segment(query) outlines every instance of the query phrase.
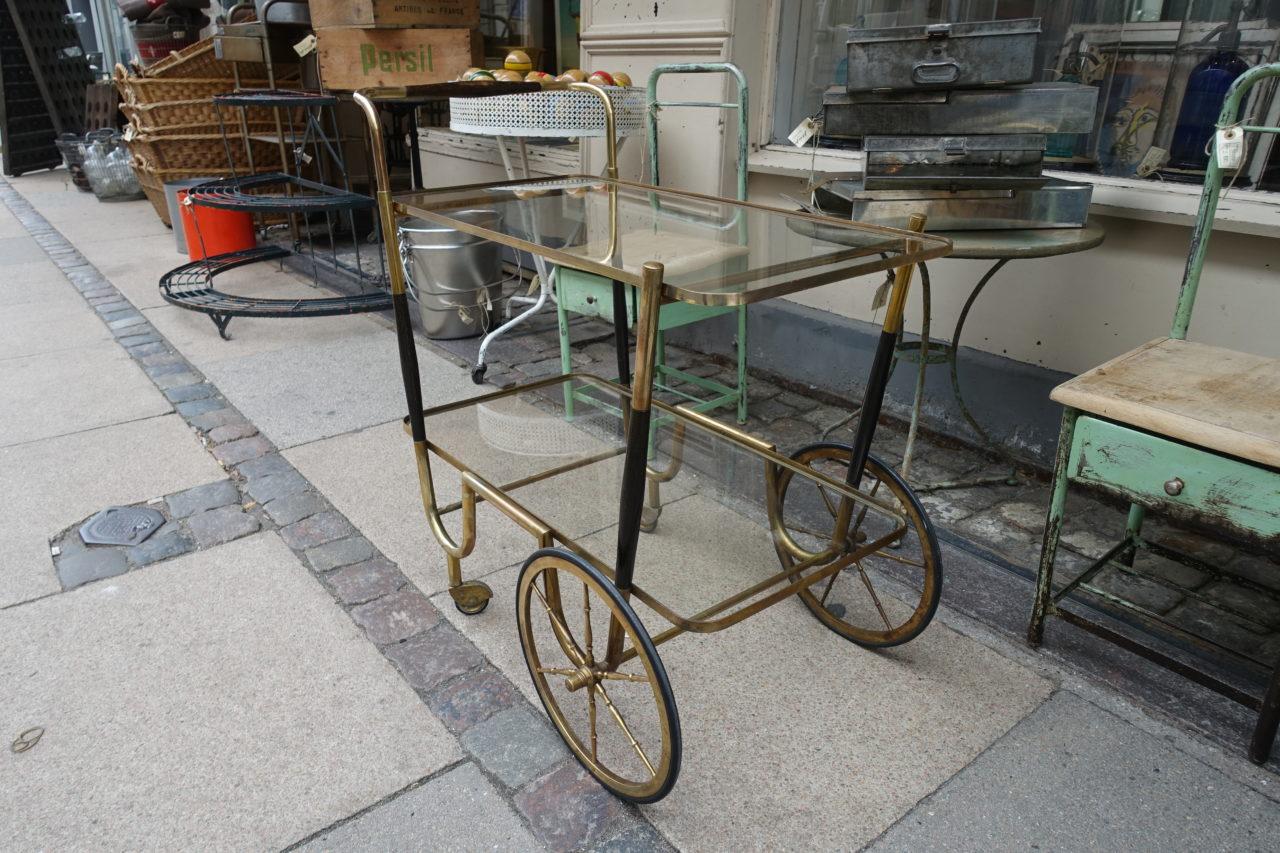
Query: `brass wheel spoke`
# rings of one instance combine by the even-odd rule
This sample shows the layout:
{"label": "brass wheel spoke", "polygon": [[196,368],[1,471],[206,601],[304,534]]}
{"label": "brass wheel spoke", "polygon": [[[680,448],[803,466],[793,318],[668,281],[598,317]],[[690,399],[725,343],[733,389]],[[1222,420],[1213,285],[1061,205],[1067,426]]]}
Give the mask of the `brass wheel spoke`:
{"label": "brass wheel spoke", "polygon": [[545,667],[539,666],[536,671],[542,674],[559,676],[564,677],[570,677],[577,674],[577,670],[565,668]]}
{"label": "brass wheel spoke", "polygon": [[582,586],[583,590],[584,634],[585,653],[586,661],[588,666],[594,664],[593,645],[593,639],[590,606],[590,592],[587,584],[583,582]]}
{"label": "brass wheel spoke", "polygon": [[791,532],[805,534],[820,540],[825,541],[830,540],[831,536],[830,532],[823,533],[792,523],[786,523],[786,529]]}
{"label": "brass wheel spoke", "polygon": [[595,695],[595,691],[589,688],[586,692],[587,696],[589,725],[590,729],[589,736],[592,760],[598,762],[597,709]]}
{"label": "brass wheel spoke", "polygon": [[644,765],[652,776],[656,776],[656,771],[646,755],[643,749],[630,730],[621,714],[612,701],[602,684],[597,683],[595,687],[606,706]]}
{"label": "brass wheel spoke", "polygon": [[824,486],[819,482],[817,486],[819,493],[829,513],[833,519],[837,517],[837,510],[829,497]]}
{"label": "brass wheel spoke", "polygon": [[545,596],[535,581],[531,586],[533,590],[538,596],[550,618],[553,630],[570,660],[576,666],[582,666],[585,662],[585,657],[560,617],[550,606]]}
{"label": "brass wheel spoke", "polygon": [[840,573],[840,570],[832,574],[827,583],[819,600],[821,605],[825,606],[826,601],[833,588],[834,584]]}
{"label": "brass wheel spoke", "polygon": [[638,683],[650,683],[647,677],[627,673],[615,672],[605,672],[601,674],[601,678],[608,680],[624,681]]}
{"label": "brass wheel spoke", "polygon": [[885,624],[888,630],[892,631],[893,627],[881,602],[877,594],[874,589],[869,577],[863,568],[859,563],[858,570],[859,574],[871,597],[876,608]]}
{"label": "brass wheel spoke", "polygon": [[917,562],[898,555],[891,554],[881,550],[874,553],[874,556],[881,557],[906,565],[923,569],[927,566],[922,562]]}

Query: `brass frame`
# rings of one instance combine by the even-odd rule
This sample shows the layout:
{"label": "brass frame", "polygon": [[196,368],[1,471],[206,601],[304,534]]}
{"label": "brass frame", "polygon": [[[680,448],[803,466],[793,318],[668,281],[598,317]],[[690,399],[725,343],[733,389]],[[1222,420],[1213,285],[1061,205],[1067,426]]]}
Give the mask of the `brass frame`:
{"label": "brass frame", "polygon": [[[895,338],[914,264],[949,253],[951,241],[923,235],[923,218],[913,220],[911,230],[849,225],[848,230],[870,231],[900,239],[900,246],[857,247],[815,260],[801,260],[712,282],[724,286],[825,266],[846,266],[745,293],[692,293],[664,283],[661,263],[647,261],[636,275],[609,265],[617,255],[618,190],[626,186],[649,193],[651,202],[685,198],[779,213],[833,227],[832,220],[699,194],[672,191],[617,179],[613,110],[606,92],[592,85],[576,83],[551,87],[590,91],[603,101],[606,117],[610,178],[581,178],[610,188],[610,238],[605,263],[551,249],[451,219],[392,195],[376,100],[410,95],[404,90],[369,90],[353,95],[369,125],[371,152],[407,406],[406,427],[412,438],[424,513],[432,533],[446,553],[451,596],[466,614],[482,611],[492,593],[481,581],[463,581],[461,561],[472,553],[477,540],[476,505],[486,500],[533,536],[539,549],[558,544],[579,559],[609,580],[624,611],[633,595],[672,625],[651,638],[647,651],[626,642],[627,627],[613,607],[603,657],[569,674],[571,690],[592,684],[643,653],[656,699],[661,693],[648,657],[656,646],[685,633],[713,633],[728,628],[800,592],[903,538],[909,521],[892,506],[858,489],[888,374],[880,363]],[[870,272],[897,269],[852,461],[843,483],[783,456],[770,444],[698,412],[653,400],[659,308],[665,299],[722,305],[745,304]],[[580,373],[557,376],[425,410],[403,271],[395,254],[396,215],[413,215],[543,256],[559,264],[612,278],[616,293],[626,282],[638,288],[634,378],[627,371],[627,325],[620,321],[616,331],[622,384]],[[681,470],[688,428],[697,428],[762,460],[766,505],[774,548],[789,558],[778,572],[689,616],[681,615],[633,582],[638,537],[656,522],[660,483],[672,480]],[[624,447],[596,453],[499,486],[427,438],[426,418],[566,382],[582,382],[620,395]],[[512,493],[521,487],[624,455],[615,558],[610,565],[521,503]],[[835,492],[840,500],[829,542],[818,552],[809,551],[794,540],[783,521],[778,476],[783,469]],[[654,408],[675,422],[671,459],[665,470],[655,471],[648,464],[651,419]],[[895,522],[889,532],[853,547],[847,530],[855,503]],[[429,454],[434,453],[460,471],[461,500],[442,508],[436,498]],[[428,95],[501,94],[529,89],[525,86],[478,88],[463,83],[423,88]],[[456,541],[445,526],[444,514],[461,511],[461,534]],[[545,580],[547,597],[559,598],[554,569]],[[467,189],[546,183],[532,180],[463,187]],[[851,262],[871,255],[878,259],[860,266]],[[536,555],[525,568],[537,567],[544,555]],[[557,615],[549,604],[546,611],[554,623]],[[631,796],[626,790],[610,785],[621,796]],[[522,573],[522,593],[529,604]],[[652,796],[662,797],[670,785]]]}

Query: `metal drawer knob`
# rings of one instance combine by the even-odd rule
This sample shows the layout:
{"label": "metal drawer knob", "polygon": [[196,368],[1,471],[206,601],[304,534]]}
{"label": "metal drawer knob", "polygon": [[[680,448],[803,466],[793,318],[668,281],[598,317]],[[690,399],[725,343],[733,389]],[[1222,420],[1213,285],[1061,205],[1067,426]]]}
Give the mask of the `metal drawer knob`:
{"label": "metal drawer knob", "polygon": [[585,300],[587,304],[594,304],[596,300],[594,296],[587,296]]}
{"label": "metal drawer knob", "polygon": [[1184,482],[1181,478],[1175,477],[1164,483],[1164,491],[1171,496],[1177,496],[1181,494],[1185,486]]}

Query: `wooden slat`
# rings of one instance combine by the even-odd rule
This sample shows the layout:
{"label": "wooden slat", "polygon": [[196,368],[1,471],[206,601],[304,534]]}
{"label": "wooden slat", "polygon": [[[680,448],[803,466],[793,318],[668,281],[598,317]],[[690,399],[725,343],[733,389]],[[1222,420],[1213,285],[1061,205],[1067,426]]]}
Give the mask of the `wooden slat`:
{"label": "wooden slat", "polygon": [[1171,438],[1272,467],[1280,468],[1280,360],[1191,342],[1162,338],[1148,343],[1057,387],[1050,396],[1056,402]]}

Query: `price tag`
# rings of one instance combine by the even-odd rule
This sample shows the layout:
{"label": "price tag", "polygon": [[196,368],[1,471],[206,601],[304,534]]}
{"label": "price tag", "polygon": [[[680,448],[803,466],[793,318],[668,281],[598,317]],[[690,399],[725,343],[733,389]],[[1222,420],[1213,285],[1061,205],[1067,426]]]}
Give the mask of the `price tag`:
{"label": "price tag", "polygon": [[306,37],[299,42],[295,44],[293,48],[299,57],[305,57],[317,49],[317,39],[315,35],[311,34]]}
{"label": "price tag", "polygon": [[788,135],[789,141],[794,145],[801,148],[805,147],[812,138],[817,134],[818,128],[817,122],[812,118],[807,118]]}
{"label": "price tag", "polygon": [[1239,169],[1242,164],[1244,155],[1244,136],[1241,128],[1235,125],[1220,129],[1216,132],[1215,151],[1219,167],[1226,171],[1233,171]]}
{"label": "price tag", "polygon": [[873,296],[871,307],[871,311],[876,311],[887,304],[892,282],[892,276],[879,286]]}

